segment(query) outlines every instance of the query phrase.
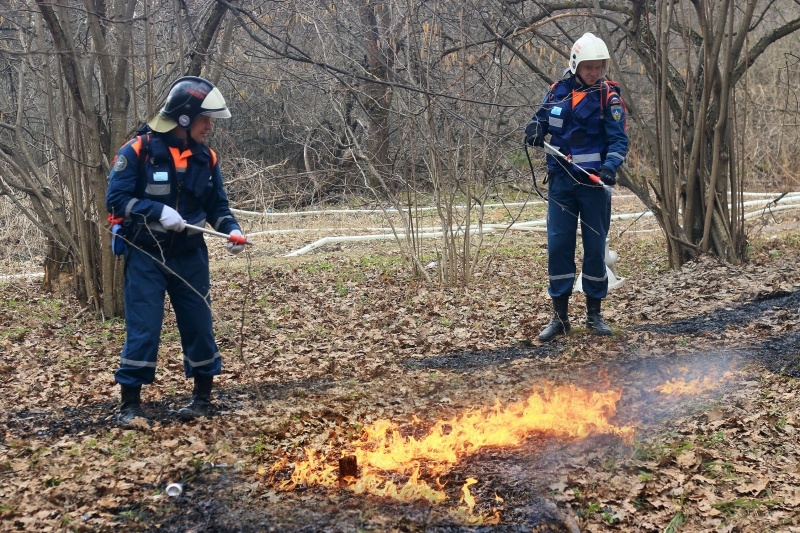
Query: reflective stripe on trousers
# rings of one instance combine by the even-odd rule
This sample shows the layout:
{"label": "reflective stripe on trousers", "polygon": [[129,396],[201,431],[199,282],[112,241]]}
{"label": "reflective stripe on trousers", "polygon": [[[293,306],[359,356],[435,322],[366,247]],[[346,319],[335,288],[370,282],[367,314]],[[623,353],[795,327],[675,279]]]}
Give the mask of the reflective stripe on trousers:
{"label": "reflective stripe on trousers", "polygon": [[155,376],[164,311],[165,294],[169,294],[181,339],[185,376],[190,377],[197,375],[218,375],[221,370],[221,357],[214,338],[209,290],[210,286],[207,248],[203,246],[180,256],[168,258],[164,266],[157,260],[139,249],[129,246],[125,256],[124,300],[125,304],[126,339],[122,352],[120,366],[115,373],[115,380],[122,385],[135,386],[153,383]]}
{"label": "reflective stripe on trousers", "polygon": [[548,194],[549,199],[547,219],[549,294],[553,299],[572,294],[576,273],[575,256],[576,252],[578,219],[580,217],[583,248],[582,280],[583,290],[588,297],[603,298],[607,295],[608,283],[605,261],[605,245],[610,224],[611,206],[611,194],[606,188],[590,185],[582,179],[576,180],[563,171],[552,173],[549,179]]}

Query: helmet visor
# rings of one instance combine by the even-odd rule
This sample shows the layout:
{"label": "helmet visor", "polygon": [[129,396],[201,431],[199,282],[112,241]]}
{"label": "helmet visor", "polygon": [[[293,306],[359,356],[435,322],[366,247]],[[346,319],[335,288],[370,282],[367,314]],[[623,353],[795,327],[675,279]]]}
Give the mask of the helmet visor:
{"label": "helmet visor", "polygon": [[219,90],[215,87],[204,99],[201,105],[201,110],[199,114],[206,115],[217,118],[230,118],[231,114],[227,106],[224,98]]}

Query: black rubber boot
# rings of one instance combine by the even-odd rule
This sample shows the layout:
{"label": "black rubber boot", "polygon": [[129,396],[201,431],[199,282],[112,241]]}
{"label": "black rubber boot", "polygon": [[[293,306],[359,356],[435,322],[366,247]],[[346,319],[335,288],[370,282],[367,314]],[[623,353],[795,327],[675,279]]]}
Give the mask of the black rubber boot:
{"label": "black rubber boot", "polygon": [[569,322],[568,313],[569,297],[553,298],[553,306],[555,313],[549,324],[539,335],[539,340],[543,342],[547,342],[559,335],[569,333],[571,326]]}
{"label": "black rubber boot", "polygon": [[134,387],[121,385],[121,402],[120,409],[116,417],[117,424],[124,427],[130,427],[135,418],[143,418],[147,423],[151,422],[145,416],[141,406],[141,386]]}
{"label": "black rubber boot", "polygon": [[178,415],[184,420],[191,420],[195,418],[208,416],[211,404],[211,392],[213,385],[213,376],[196,376],[194,379],[194,387],[192,397],[190,403],[178,411]]}
{"label": "black rubber boot", "polygon": [[611,329],[601,316],[601,299],[587,297],[586,301],[587,309],[587,315],[586,322],[587,326],[592,333],[599,335],[612,335],[612,330]]}

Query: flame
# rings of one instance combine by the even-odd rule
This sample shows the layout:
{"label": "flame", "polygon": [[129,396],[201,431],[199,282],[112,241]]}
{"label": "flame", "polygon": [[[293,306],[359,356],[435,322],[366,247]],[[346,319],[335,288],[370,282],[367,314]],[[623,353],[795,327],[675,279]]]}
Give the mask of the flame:
{"label": "flame", "polygon": [[709,376],[702,378],[696,378],[687,382],[684,378],[673,378],[666,382],[656,387],[654,390],[666,395],[678,396],[683,395],[696,395],[716,389],[720,385],[722,380],[730,376],[732,372],[727,372],[717,379]]}
{"label": "flame", "polygon": [[498,510],[493,510],[493,515],[474,515],[474,508],[476,504],[475,499],[470,490],[469,487],[479,482],[474,478],[468,478],[460,491],[462,492],[461,500],[466,506],[450,513],[451,517],[458,519],[460,521],[469,525],[491,525],[500,523],[500,514]]}
{"label": "flame", "polygon": [[[541,393],[535,392],[525,400],[503,407],[498,400],[492,408],[465,412],[451,419],[437,421],[427,432],[412,428],[410,435],[404,435],[399,425],[386,419],[377,420],[363,430],[363,435],[351,445],[361,472],[357,478],[339,479],[336,461],[332,456],[320,457],[315,449],[305,448],[306,458],[296,463],[290,479],[280,487],[290,491],[301,484],[338,487],[342,481],[355,493],[377,495],[403,501],[424,500],[440,504],[448,498],[438,478],[447,472],[462,458],[487,447],[515,447],[521,445],[528,436],[537,432],[568,438],[581,438],[593,434],[617,434],[629,443],[633,437],[633,427],[616,427],[608,421],[616,412],[616,403],[622,395],[619,391],[593,392],[571,385],[555,386],[547,384]],[[470,524],[499,522],[499,510],[487,516],[473,514],[476,503],[469,488],[478,481],[470,477],[461,490],[461,499],[466,507],[461,509],[462,518]],[[406,483],[399,487],[398,479],[407,478]],[[421,421],[414,416],[414,424],[421,426]],[[424,481],[422,474],[432,482]]]}
{"label": "flame", "polygon": [[368,468],[364,468],[361,475],[350,487],[354,493],[382,496],[401,501],[408,501],[425,500],[436,504],[444,502],[447,496],[443,489],[443,485],[436,480],[436,488],[432,487],[426,482],[420,479],[419,467],[415,467],[406,483],[400,489],[392,480],[387,480],[383,473]]}
{"label": "flame", "polygon": [[476,502],[469,489],[470,486],[477,483],[477,479],[473,478],[468,478],[462,488],[462,500],[467,506],[470,512],[472,512],[475,506]]}

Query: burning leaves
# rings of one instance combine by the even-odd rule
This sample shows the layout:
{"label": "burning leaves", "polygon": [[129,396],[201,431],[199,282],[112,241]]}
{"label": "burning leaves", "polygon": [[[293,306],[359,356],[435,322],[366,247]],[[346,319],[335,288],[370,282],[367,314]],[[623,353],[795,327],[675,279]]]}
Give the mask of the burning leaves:
{"label": "burning leaves", "polygon": [[704,378],[696,378],[688,382],[684,379],[680,378],[674,378],[663,384],[656,387],[655,390],[663,394],[677,396],[688,394],[693,395],[712,390],[718,387],[719,383],[711,378],[706,377]]}
{"label": "burning leaves", "polygon": [[731,378],[733,372],[725,372],[721,377],[711,376],[699,377],[687,381],[686,378],[673,378],[666,382],[652,389],[665,395],[677,396],[686,395],[697,395],[717,389],[725,379]]}
{"label": "burning leaves", "polygon": [[[346,486],[355,493],[375,495],[402,501],[426,500],[434,504],[443,503],[447,498],[445,484],[440,481],[458,461],[483,449],[491,447],[519,447],[531,434],[540,433],[564,439],[583,438],[593,434],[613,434],[631,442],[634,428],[614,426],[609,420],[614,414],[621,395],[619,391],[596,392],[569,385],[548,385],[540,392],[535,392],[526,399],[503,407],[498,401],[492,408],[469,411],[448,420],[439,420],[425,432],[419,420],[415,419],[416,427],[404,433],[399,425],[387,419],[378,420],[364,429],[362,436],[352,444],[352,455],[362,471],[358,477],[344,477]],[[336,461],[330,456],[320,457],[314,448],[306,448],[306,460],[296,462],[290,479],[282,484],[282,489],[291,490],[301,485],[311,486],[338,487],[342,481]],[[476,503],[469,489],[477,480],[469,477],[461,490],[461,500],[466,505],[467,515],[471,516]],[[496,515],[481,518],[480,523],[495,523]],[[408,478],[401,487],[396,483],[398,478]],[[272,470],[283,468],[283,462],[279,462]]]}

